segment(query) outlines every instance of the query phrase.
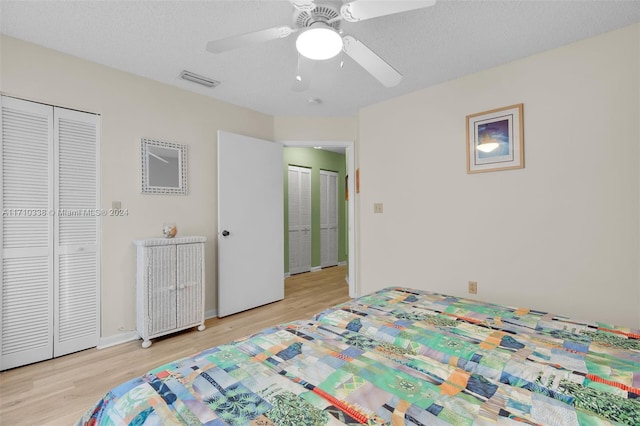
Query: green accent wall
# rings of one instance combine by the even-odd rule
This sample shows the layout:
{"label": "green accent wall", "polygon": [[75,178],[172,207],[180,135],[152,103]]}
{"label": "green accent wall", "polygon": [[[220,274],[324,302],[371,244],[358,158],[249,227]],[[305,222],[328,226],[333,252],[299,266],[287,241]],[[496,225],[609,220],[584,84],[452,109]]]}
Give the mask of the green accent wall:
{"label": "green accent wall", "polygon": [[311,267],[319,267],[321,262],[320,245],[320,170],[338,172],[338,262],[347,262],[347,220],[347,203],[345,199],[346,155],[333,152],[311,148],[303,148],[285,147],[284,152],[284,243],[285,250],[284,257],[284,271],[289,272],[288,201],[288,166],[306,167],[311,169],[311,237],[312,244],[311,261]]}

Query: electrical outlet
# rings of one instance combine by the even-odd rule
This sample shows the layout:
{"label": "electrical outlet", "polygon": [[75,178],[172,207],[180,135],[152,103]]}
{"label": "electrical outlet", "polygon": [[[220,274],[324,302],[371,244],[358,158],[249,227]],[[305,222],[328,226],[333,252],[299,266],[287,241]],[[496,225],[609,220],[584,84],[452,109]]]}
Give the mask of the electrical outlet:
{"label": "electrical outlet", "polygon": [[468,293],[473,294],[477,294],[477,281],[469,281],[468,284]]}
{"label": "electrical outlet", "polygon": [[374,213],[383,213],[383,203],[374,203]]}

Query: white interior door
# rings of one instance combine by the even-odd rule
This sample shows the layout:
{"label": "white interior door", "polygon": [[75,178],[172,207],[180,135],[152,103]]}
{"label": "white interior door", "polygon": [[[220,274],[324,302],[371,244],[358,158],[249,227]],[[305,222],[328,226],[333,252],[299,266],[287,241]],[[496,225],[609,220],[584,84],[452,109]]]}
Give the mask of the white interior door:
{"label": "white interior door", "polygon": [[218,135],[218,316],[225,316],[279,300],[284,299],[284,240],[283,148],[282,144],[220,131]]}
{"label": "white interior door", "polygon": [[294,274],[311,271],[311,265],[311,169],[302,167],[292,166],[288,166],[288,211],[289,257],[289,273]]}
{"label": "white interior door", "polygon": [[2,195],[0,202],[3,212],[1,229],[2,243],[0,328],[0,369],[6,369],[51,358],[53,353],[53,247],[51,243],[53,231],[53,215],[49,213],[53,207],[53,165],[51,159],[53,155],[53,107],[6,97],[2,97],[1,137]]}
{"label": "white interior door", "polygon": [[54,108],[54,131],[55,197],[55,208],[59,213],[55,215],[54,230],[55,252],[54,275],[54,357],[97,346],[99,337],[99,215],[94,213],[100,208],[99,191],[99,166],[98,155],[99,121],[96,115],[60,108]]}
{"label": "white interior door", "polygon": [[320,227],[321,249],[321,267],[326,267],[338,265],[338,174],[334,172],[321,170],[320,173]]}

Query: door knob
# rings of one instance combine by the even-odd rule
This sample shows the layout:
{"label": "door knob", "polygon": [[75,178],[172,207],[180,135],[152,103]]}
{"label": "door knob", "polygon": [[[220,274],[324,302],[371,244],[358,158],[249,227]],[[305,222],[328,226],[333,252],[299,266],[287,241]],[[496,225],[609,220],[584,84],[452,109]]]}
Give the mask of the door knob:
{"label": "door knob", "polygon": [[222,232],[222,236],[224,236],[225,237],[230,235],[230,232],[226,230],[223,230]]}

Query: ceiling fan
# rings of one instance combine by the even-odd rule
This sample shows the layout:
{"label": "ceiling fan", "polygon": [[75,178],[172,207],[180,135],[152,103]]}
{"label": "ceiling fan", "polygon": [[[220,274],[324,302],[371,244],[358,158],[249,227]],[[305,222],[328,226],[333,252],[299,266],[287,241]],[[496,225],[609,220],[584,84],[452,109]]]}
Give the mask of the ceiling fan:
{"label": "ceiling fan", "polygon": [[205,49],[212,53],[220,53],[249,45],[287,37],[294,33],[300,32],[295,43],[299,54],[298,71],[296,75],[297,85],[296,90],[308,89],[309,75],[314,61],[328,59],[336,56],[342,51],[386,87],[393,87],[400,83],[402,75],[363,43],[350,35],[342,36],[341,21],[355,22],[432,6],[436,0],[389,1],[377,0],[355,0],[343,4],[341,0],[288,0],[294,7],[294,26],[279,26],[209,42]]}

